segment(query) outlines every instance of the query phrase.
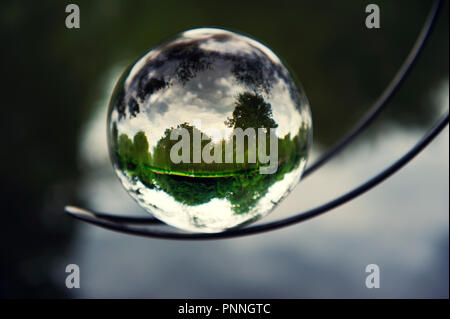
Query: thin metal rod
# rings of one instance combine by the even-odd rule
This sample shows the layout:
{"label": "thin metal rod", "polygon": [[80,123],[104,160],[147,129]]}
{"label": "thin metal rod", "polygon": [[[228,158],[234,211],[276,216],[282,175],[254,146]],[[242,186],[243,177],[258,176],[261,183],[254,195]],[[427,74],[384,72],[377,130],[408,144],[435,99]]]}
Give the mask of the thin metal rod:
{"label": "thin metal rod", "polygon": [[403,167],[426,147],[447,125],[449,121],[449,113],[447,112],[437,124],[411,149],[394,163],[372,178],[348,192],[326,203],[301,213],[280,220],[219,233],[191,233],[171,232],[142,228],[137,227],[96,218],[93,214],[86,214],[86,210],[81,214],[76,213],[76,209],[68,210],[66,207],[66,212],[77,218],[89,223],[108,229],[130,234],[147,237],[170,239],[198,240],[213,239],[222,239],[250,235],[270,231],[295,224],[316,217],[337,207],[355,198],[376,186],[388,178]]}
{"label": "thin metal rod", "polygon": [[66,212],[72,215],[79,215],[90,216],[94,218],[97,218],[113,222],[119,223],[142,224],[160,224],[164,225],[164,223],[157,219],[153,217],[143,216],[132,216],[116,215],[97,212],[73,206],[66,206],[65,209]]}
{"label": "thin metal rod", "polygon": [[327,151],[317,160],[306,168],[302,176],[303,179],[323,165],[345,148],[349,143],[368,127],[387,105],[398,90],[408,74],[417,58],[421,52],[431,32],[432,28],[435,24],[436,18],[441,5],[441,0],[435,0],[433,5],[424,24],[418,37],[409,54],[396,74],[389,84],[375,102],[374,102],[369,111],[361,121],[344,137]]}

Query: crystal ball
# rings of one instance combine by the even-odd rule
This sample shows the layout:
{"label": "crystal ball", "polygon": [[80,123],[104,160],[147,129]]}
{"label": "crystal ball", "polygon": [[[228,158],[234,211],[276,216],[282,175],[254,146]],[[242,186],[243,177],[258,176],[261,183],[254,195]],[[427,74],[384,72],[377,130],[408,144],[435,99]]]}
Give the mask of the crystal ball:
{"label": "crystal ball", "polygon": [[312,121],[308,99],[303,90],[277,55],[265,45],[246,36],[220,29],[201,28],[184,32],[150,50],[124,71],[117,83],[110,100],[107,123],[109,153],[115,171],[125,189],[141,206],[155,217],[167,224],[186,231],[203,232],[221,232],[253,222],[271,212],[299,181],[305,166],[312,139]]}

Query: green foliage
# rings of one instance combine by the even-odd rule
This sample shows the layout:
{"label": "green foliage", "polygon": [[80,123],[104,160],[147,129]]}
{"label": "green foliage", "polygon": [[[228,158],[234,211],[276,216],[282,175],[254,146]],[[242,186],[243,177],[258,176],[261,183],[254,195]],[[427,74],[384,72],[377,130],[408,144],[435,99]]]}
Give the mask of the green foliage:
{"label": "green foliage", "polygon": [[[180,170],[172,171],[173,167],[180,169],[184,165],[173,164],[170,160],[170,149],[177,141],[170,141],[170,130],[166,130],[164,137],[158,143],[154,150],[153,159],[148,150],[148,142],[144,132],[139,132],[134,136],[133,141],[125,134],[120,135],[117,142],[118,147],[117,154],[121,168],[126,170],[131,176],[137,178],[148,187],[163,190],[179,202],[190,206],[204,204],[215,198],[228,200],[232,205],[235,214],[243,214],[249,212],[254,206],[267,192],[271,185],[284,178],[285,174],[298,167],[299,163],[306,157],[308,137],[305,133],[306,128],[301,128],[296,136],[292,140],[289,134],[278,140],[279,164],[276,174],[259,174],[258,170],[235,170],[233,174],[221,174],[216,163],[208,164],[204,163],[192,164],[202,168],[200,172],[211,168],[209,177],[185,176],[176,175],[184,172]],[[190,129],[192,133],[195,128],[186,124],[180,126]],[[191,171],[185,170],[186,176]],[[239,168],[236,164],[228,164]],[[168,171],[162,171],[164,167]]]}
{"label": "green foliage", "polygon": [[[176,140],[171,140],[170,136],[174,128],[166,129],[164,134],[153,149],[153,157],[149,150],[148,139],[143,131],[137,132],[132,141],[126,134],[122,134],[117,138],[117,128],[113,126],[113,145],[116,145],[116,154],[120,167],[128,172],[132,177],[137,178],[148,187],[159,189],[171,195],[176,201],[190,206],[204,204],[215,198],[228,200],[231,204],[235,213],[240,214],[248,213],[265,194],[274,183],[283,179],[285,174],[294,170],[307,155],[307,149],[309,141],[309,131],[307,127],[301,127],[296,135],[292,138],[290,134],[278,139],[278,170],[273,174],[259,174],[259,160],[255,163],[248,163],[248,140],[244,148],[246,154],[244,163],[236,163],[236,139],[219,141],[222,151],[222,163],[205,163],[202,156],[200,163],[193,163],[193,151],[194,133],[203,137],[200,141],[201,150],[213,140],[188,123],[177,125],[177,129],[182,128],[187,130],[189,134],[189,163],[173,163],[170,157],[170,152],[173,146],[181,140],[181,136]],[[228,119],[227,126],[235,128],[274,128],[278,126],[272,118],[271,104],[265,102],[261,95],[249,92],[238,95],[232,119]],[[224,163],[226,146],[230,142],[233,152],[233,163]],[[269,134],[265,146],[269,146]]]}
{"label": "green foliage", "polygon": [[219,178],[202,178],[183,176],[164,174],[154,174],[155,181],[159,188],[171,195],[176,200],[184,204],[193,206],[203,204],[208,202],[214,198],[224,198],[226,194],[222,188],[224,187],[228,187],[232,179],[231,177]]}
{"label": "green foliage", "polygon": [[140,130],[134,137],[134,147],[133,154],[138,163],[149,164],[151,163],[151,155],[148,150],[149,146],[147,139],[144,132]]}
{"label": "green foliage", "polygon": [[118,155],[121,167],[127,168],[130,164],[134,165],[136,164],[133,158],[133,154],[134,146],[132,140],[125,134],[121,134],[118,140]]}
{"label": "green foliage", "polygon": [[139,178],[147,187],[153,187],[153,173],[147,168],[151,163],[151,155],[148,150],[149,144],[144,132],[140,131],[134,136],[133,141],[125,134],[121,134],[116,142],[113,141],[113,145],[118,145],[115,154],[118,160],[118,164],[120,168],[128,171],[130,175]]}
{"label": "green foliage", "polygon": [[272,119],[272,113],[271,104],[265,102],[263,97],[257,93],[245,92],[239,94],[235,103],[235,108],[232,114],[233,118],[228,118],[225,123],[228,127],[237,128],[241,128],[244,130],[247,128],[275,128],[279,125]]}

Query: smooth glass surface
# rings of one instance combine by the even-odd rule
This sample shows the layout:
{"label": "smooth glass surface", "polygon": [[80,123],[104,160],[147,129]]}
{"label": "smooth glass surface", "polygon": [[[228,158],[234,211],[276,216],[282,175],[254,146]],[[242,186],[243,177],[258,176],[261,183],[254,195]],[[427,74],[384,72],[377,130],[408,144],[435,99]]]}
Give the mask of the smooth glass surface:
{"label": "smooth glass surface", "polygon": [[[288,70],[271,50],[257,41],[235,33],[218,29],[195,29],[183,33],[151,50],[125,71],[114,89],[108,112],[108,141],[110,156],[116,172],[127,191],[142,207],[159,219],[181,229],[200,232],[219,232],[251,222],[267,214],[286,196],[299,180],[304,169],[312,137],[312,122],[308,101],[303,91],[294,82]],[[258,159],[255,163],[250,161],[248,139],[244,149],[244,162],[237,162],[237,151],[231,136],[238,129],[263,128],[269,132],[270,128],[275,132],[277,152],[276,170],[271,174],[261,174],[259,168],[264,165]],[[201,146],[203,150],[208,144],[214,147],[212,154],[225,151],[225,145],[230,142],[235,156],[232,163],[226,163],[223,152],[218,160],[210,163],[202,158],[196,162],[193,149],[195,133],[202,134]],[[178,141],[170,138],[172,132],[178,128],[184,128],[190,133],[191,143],[189,162],[175,163],[169,152]],[[268,138],[266,151],[270,152]]]}

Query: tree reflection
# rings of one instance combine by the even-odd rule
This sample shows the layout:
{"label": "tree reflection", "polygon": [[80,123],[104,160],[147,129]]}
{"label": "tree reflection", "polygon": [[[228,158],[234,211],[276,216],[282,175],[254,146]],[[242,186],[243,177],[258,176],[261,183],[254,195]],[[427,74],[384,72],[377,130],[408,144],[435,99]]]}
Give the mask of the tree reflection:
{"label": "tree reflection", "polygon": [[[125,134],[117,135],[116,125],[113,125],[113,138],[112,145],[116,147],[113,152],[118,161],[119,167],[148,187],[161,190],[169,194],[177,201],[184,204],[193,206],[206,203],[214,198],[229,200],[236,215],[249,212],[274,183],[283,179],[284,175],[295,169],[306,158],[309,139],[309,131],[306,126],[302,126],[294,137],[288,134],[282,138],[278,138],[278,170],[273,174],[259,174],[259,162],[249,163],[246,156],[244,163],[224,163],[226,143],[232,143],[234,156],[236,152],[235,140],[223,139],[217,142],[222,146],[222,162],[207,163],[203,159],[198,163],[193,163],[193,139],[194,133],[204,136],[201,140],[201,150],[213,140],[194,126],[187,123],[183,123],[174,128],[167,129],[150,154],[147,138],[144,132],[140,131],[134,136],[133,140]],[[228,127],[245,129],[250,128],[275,128],[279,125],[274,121],[270,104],[264,101],[263,97],[253,92],[243,92],[236,97],[235,108],[231,117],[225,123]],[[180,141],[181,137],[175,140],[170,139],[172,131],[181,128],[186,129],[189,133],[190,141],[189,146],[190,162],[173,163],[169,154],[173,146]]]}
{"label": "tree reflection", "polygon": [[279,125],[272,119],[272,109],[270,104],[265,102],[263,97],[256,93],[246,92],[238,95],[234,110],[232,114],[232,118],[228,118],[225,123],[228,127],[237,128],[241,128],[244,130],[248,128],[275,128]]}

